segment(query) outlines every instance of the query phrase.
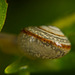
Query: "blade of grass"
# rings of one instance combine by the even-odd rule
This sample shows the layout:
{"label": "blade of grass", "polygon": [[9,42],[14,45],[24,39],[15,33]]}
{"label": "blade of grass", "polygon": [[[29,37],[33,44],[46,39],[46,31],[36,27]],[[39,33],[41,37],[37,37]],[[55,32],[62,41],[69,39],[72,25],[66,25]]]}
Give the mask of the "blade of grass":
{"label": "blade of grass", "polygon": [[0,32],[2,29],[6,18],[6,14],[8,5],[5,0],[0,0]]}

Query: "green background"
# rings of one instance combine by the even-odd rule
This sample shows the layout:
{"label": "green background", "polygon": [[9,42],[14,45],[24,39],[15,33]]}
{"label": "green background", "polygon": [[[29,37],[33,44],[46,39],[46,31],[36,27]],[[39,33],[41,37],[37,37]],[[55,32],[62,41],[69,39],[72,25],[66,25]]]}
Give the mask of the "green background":
{"label": "green background", "polygon": [[[72,49],[71,49],[70,53],[63,57],[59,59],[53,60],[49,60],[47,64],[50,65],[50,71],[48,68],[48,72],[46,69],[46,72],[42,70],[40,71],[42,72],[34,72],[36,71],[32,72],[31,71],[31,75],[61,75],[59,74],[64,75],[62,74],[66,75],[66,74],[70,75],[75,74],[75,50],[74,52],[75,46],[75,38],[74,40],[75,36],[75,0],[7,0],[8,4],[8,7],[6,20],[4,26],[2,30],[2,32],[11,33],[9,34],[14,34],[18,35],[21,30],[25,27],[29,26],[33,26],[48,25],[53,25],[59,27],[65,34],[69,39],[70,40],[72,45]],[[0,53],[0,75],[4,75],[4,69],[10,64],[14,61],[16,61],[18,57],[15,55],[8,54],[1,52]],[[48,67],[40,66],[40,62],[39,65],[36,69],[37,70],[42,67],[45,68],[46,68]],[[10,75],[18,75],[18,74],[22,75],[23,72],[21,72],[21,74],[17,72],[18,73],[12,74]],[[35,64],[31,66],[31,69],[35,68],[32,66],[38,66]],[[31,60],[30,64],[32,62]]]}

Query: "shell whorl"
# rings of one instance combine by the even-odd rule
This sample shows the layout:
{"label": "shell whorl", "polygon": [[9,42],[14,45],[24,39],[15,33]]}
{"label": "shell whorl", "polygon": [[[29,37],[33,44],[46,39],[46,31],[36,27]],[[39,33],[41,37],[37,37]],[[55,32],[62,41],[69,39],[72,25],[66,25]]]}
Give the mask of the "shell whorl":
{"label": "shell whorl", "polygon": [[18,43],[23,52],[31,56],[45,59],[52,59],[61,57],[65,55],[70,51],[71,45],[67,37],[63,34],[59,28],[52,26],[40,26],[38,27],[28,27],[23,29],[18,38]]}

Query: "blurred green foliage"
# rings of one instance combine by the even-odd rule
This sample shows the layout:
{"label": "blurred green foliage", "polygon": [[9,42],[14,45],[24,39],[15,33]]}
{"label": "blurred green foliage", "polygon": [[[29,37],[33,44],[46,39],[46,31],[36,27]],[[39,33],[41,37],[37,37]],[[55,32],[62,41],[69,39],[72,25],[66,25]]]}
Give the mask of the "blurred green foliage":
{"label": "blurred green foliage", "polygon": [[[27,57],[19,58],[18,56],[14,55],[6,54],[2,52],[0,52],[0,65],[1,63],[0,67],[1,71],[0,69],[0,75],[4,75],[4,70],[5,68],[5,72],[6,74],[17,75],[29,75],[31,73],[33,75],[51,75],[49,74],[54,75],[59,74],[63,75],[64,73],[64,75],[68,74],[69,75],[75,73],[74,70],[75,72],[75,50],[74,52],[75,44],[75,38],[74,40],[75,36],[75,0],[26,0],[28,1],[22,0],[7,0],[8,4],[8,8],[7,15],[4,27],[2,30],[2,32],[5,32],[18,35],[21,29],[25,28],[23,27],[31,26],[48,25],[53,25],[59,27],[65,34],[70,40],[72,45],[72,49],[71,49],[70,53],[63,57],[59,59],[49,60],[40,60],[40,62],[37,58],[37,60],[32,60],[25,58]],[[15,74],[12,74],[13,73]]]}
{"label": "blurred green foliage", "polygon": [[5,0],[0,0],[0,32],[4,24],[6,16],[7,8],[8,6]]}

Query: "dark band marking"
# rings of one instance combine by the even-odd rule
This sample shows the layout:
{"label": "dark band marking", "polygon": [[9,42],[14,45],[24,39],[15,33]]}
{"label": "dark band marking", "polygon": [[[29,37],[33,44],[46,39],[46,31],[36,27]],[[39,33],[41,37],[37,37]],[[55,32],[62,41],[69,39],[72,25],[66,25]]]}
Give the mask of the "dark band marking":
{"label": "dark band marking", "polygon": [[[47,39],[50,39],[51,40],[55,38],[57,39],[54,41],[64,42],[65,43],[69,43],[69,41],[67,39],[63,39],[53,34],[52,36],[51,33],[47,33],[46,31],[42,30],[37,27],[36,28],[35,30],[38,30],[45,34],[45,35],[51,37],[55,37],[51,39],[51,38],[44,37]],[[63,41],[65,40],[65,42]],[[60,39],[60,40],[59,41],[59,39]]]}
{"label": "dark band marking", "polygon": [[38,28],[43,30],[54,35],[58,36],[65,37],[64,35],[54,34],[56,33],[51,32],[40,27],[38,27]]}
{"label": "dark band marking", "polygon": [[[52,42],[52,41],[41,37],[27,30],[22,30],[22,32],[35,37],[36,38],[42,41],[47,42],[53,45],[54,45],[59,48],[66,50],[70,50],[71,46],[72,45],[66,45],[62,44],[58,45],[54,42]],[[60,47],[60,45],[61,45],[61,46]]]}

